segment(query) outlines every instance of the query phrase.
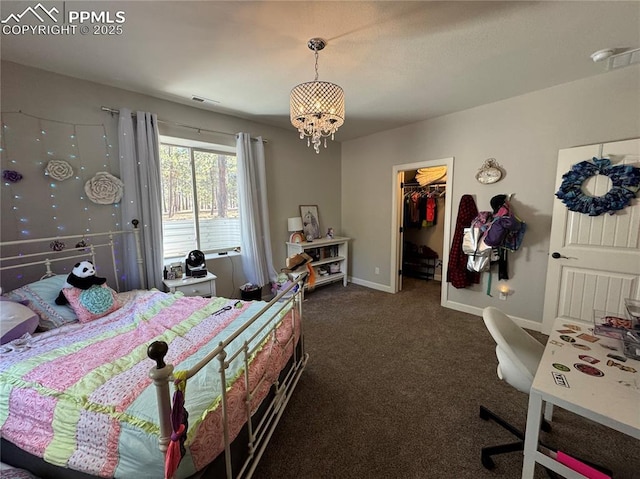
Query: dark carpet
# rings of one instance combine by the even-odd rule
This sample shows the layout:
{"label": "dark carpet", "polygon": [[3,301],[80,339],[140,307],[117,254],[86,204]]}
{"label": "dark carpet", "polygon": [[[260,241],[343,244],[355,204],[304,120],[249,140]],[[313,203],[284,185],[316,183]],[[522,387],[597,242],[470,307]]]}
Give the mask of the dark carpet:
{"label": "dark carpet", "polygon": [[[519,428],[524,429],[528,397],[496,377],[495,345],[481,318],[440,307],[440,282],[406,279],[403,291],[394,295],[351,284],[344,288],[340,282],[308,293],[303,307],[305,344],[311,359],[253,477],[258,479],[329,478],[351,479],[370,478],[520,478],[523,453],[516,452],[495,456],[496,468],[488,472],[480,463],[480,447],[513,441],[513,437],[498,425],[478,418],[479,405],[483,404]],[[640,446],[639,441],[556,407],[552,433],[542,433],[542,439],[552,446],[610,468],[616,479],[640,479]],[[548,477],[543,469],[537,465],[536,478]],[[547,339],[542,334],[533,333],[541,342]]]}

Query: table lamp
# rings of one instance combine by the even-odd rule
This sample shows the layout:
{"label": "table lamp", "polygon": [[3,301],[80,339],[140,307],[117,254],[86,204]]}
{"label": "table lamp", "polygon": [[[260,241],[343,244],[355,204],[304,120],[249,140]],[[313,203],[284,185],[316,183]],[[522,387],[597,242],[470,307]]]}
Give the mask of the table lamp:
{"label": "table lamp", "polygon": [[295,243],[300,243],[304,241],[304,238],[302,234],[303,227],[302,218],[300,217],[293,217],[288,219],[288,230],[291,234],[288,242]]}

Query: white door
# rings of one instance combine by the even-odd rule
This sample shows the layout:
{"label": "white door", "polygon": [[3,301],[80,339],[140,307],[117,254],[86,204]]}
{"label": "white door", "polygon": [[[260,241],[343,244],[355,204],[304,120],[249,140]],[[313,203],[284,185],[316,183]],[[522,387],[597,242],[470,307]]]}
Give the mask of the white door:
{"label": "white door", "polygon": [[[569,211],[559,199],[555,198],[553,212],[542,331],[548,334],[556,317],[580,320],[592,323],[594,309],[619,314],[624,313],[624,298],[640,299],[640,202],[638,198],[632,199],[628,206],[612,215],[606,214],[595,216]],[[640,139],[628,140],[559,150],[555,192],[560,187],[563,175],[576,163],[594,158],[610,158],[612,165],[629,164],[640,167]],[[583,191],[592,196],[604,195],[610,189],[611,181],[607,176],[595,175],[583,183]]]}

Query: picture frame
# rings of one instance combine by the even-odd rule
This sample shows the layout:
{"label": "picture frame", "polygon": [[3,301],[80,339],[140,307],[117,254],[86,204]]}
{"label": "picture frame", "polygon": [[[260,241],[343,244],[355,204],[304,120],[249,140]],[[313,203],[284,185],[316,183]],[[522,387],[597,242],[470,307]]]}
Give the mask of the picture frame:
{"label": "picture frame", "polygon": [[179,279],[182,278],[183,274],[183,270],[182,265],[178,263],[179,264],[171,265],[170,273],[173,273],[175,279]]}
{"label": "picture frame", "polygon": [[300,205],[300,214],[303,224],[303,234],[306,240],[309,241],[314,239],[318,239],[322,237],[319,218],[318,205]]}

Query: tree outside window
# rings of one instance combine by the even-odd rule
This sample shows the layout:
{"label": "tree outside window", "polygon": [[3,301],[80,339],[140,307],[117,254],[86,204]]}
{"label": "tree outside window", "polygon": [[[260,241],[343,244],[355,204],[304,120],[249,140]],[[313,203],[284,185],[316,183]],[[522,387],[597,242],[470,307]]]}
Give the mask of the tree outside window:
{"label": "tree outside window", "polygon": [[162,192],[162,210],[164,257],[185,257],[190,250],[197,249],[207,252],[228,251],[240,246],[240,224],[238,204],[237,173],[236,155],[215,150],[215,144],[209,149],[173,144],[161,143],[160,148]]}

